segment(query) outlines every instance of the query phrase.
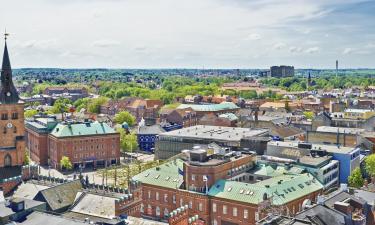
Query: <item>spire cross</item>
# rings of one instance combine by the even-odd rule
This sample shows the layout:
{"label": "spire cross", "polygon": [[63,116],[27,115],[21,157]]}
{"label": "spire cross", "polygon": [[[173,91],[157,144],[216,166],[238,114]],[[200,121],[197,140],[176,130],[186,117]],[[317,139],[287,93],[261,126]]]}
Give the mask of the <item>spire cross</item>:
{"label": "spire cross", "polygon": [[4,37],[4,39],[7,40],[7,36],[9,36],[9,32],[8,34],[5,28]]}

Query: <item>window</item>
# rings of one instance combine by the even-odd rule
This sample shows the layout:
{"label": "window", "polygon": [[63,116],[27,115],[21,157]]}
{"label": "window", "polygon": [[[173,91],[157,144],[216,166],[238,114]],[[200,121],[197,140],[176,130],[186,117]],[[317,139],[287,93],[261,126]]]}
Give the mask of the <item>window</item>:
{"label": "window", "polygon": [[193,181],[195,181],[195,176],[196,175],[192,174],[191,179]]}
{"label": "window", "polygon": [[183,205],[183,199],[181,197],[180,202],[180,207],[184,206]]}
{"label": "window", "polygon": [[248,210],[246,209],[244,209],[244,217],[243,215],[244,219],[248,219]]}
{"label": "window", "polygon": [[216,219],[213,220],[213,225],[218,225],[218,223]]}
{"label": "window", "polygon": [[226,215],[227,213],[227,206],[225,205],[223,205],[223,214]]}
{"label": "window", "polygon": [[1,120],[8,120],[8,114],[7,113],[3,113],[1,116]]}
{"label": "window", "polygon": [[151,191],[148,191],[148,199],[151,199]]}
{"label": "window", "polygon": [[140,212],[143,213],[144,213],[144,204],[142,203],[140,208]]}
{"label": "window", "polygon": [[217,211],[217,207],[216,203],[213,203],[212,207],[212,211],[215,212]]}
{"label": "window", "polygon": [[173,204],[177,203],[176,202],[176,196],[174,194],[172,197]]}
{"label": "window", "polygon": [[168,202],[168,194],[164,194],[164,202]]}
{"label": "window", "polygon": [[236,217],[237,217],[237,208],[235,206],[233,209],[233,216]]}
{"label": "window", "polygon": [[164,217],[168,217],[169,215],[169,210],[166,208],[165,207],[164,213]]}
{"label": "window", "polygon": [[193,202],[191,201],[189,201],[189,208],[192,209],[193,207]]}
{"label": "window", "polygon": [[13,113],[12,114],[12,118],[13,120],[18,119],[18,114],[19,113],[15,112]]}
{"label": "window", "polygon": [[156,208],[156,216],[160,216],[160,209],[158,205]]}
{"label": "window", "polygon": [[203,210],[203,205],[204,204],[200,203],[198,205],[198,210],[202,212]]}
{"label": "window", "polygon": [[156,192],[155,198],[158,202],[159,198],[159,192]]}

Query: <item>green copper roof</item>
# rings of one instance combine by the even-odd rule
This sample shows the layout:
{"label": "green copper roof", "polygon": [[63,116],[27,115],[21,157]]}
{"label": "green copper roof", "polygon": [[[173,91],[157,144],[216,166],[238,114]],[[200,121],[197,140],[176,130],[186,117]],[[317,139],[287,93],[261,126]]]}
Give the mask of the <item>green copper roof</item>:
{"label": "green copper roof", "polygon": [[287,174],[300,174],[305,170],[303,169],[298,167],[292,166],[288,169],[287,169],[283,166],[275,165],[275,166],[267,164],[259,163],[258,162],[256,169],[251,173],[258,175],[274,177]]}
{"label": "green copper roof", "polygon": [[52,130],[51,135],[55,136],[56,137],[63,137],[82,136],[90,135],[107,134],[112,134],[117,132],[107,124],[105,123],[100,123],[96,121],[97,122],[89,123],[78,123],[66,124],[60,123]]}
{"label": "green copper roof", "polygon": [[182,109],[191,108],[195,111],[214,111],[212,112],[224,110],[236,109],[240,108],[237,105],[232,102],[223,102],[219,104],[209,104],[205,105],[191,104],[182,104],[177,107],[177,109]]}
{"label": "green copper roof", "polygon": [[209,195],[214,197],[228,199],[236,201],[249,203],[252,204],[258,204],[263,201],[263,197],[266,193],[268,197],[272,197],[272,205],[282,205],[311,193],[322,189],[323,185],[313,178],[313,176],[308,174],[302,174],[300,175],[284,175],[272,178],[253,184],[241,182],[224,180],[220,180],[209,190]]}
{"label": "green copper roof", "polygon": [[178,169],[183,170],[183,161],[179,159],[175,159],[177,160],[173,161],[160,165],[159,167],[155,167],[147,170],[137,175],[132,178],[134,181],[140,181],[141,183],[153,185],[167,188],[171,188],[175,189],[181,185],[183,181],[183,176],[178,173]]}

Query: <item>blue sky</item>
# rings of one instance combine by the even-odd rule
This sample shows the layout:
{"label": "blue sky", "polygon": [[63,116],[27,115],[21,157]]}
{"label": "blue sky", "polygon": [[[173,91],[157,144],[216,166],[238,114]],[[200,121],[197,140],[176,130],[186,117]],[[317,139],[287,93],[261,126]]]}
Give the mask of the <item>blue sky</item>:
{"label": "blue sky", "polygon": [[334,68],[336,58],[342,68],[375,68],[375,1],[343,0],[168,0],[37,0],[30,1],[16,0],[0,0],[0,29],[6,28],[11,35],[8,43],[13,67],[49,67],[82,68],[103,67],[112,68],[267,68],[272,65],[287,64],[302,68]]}

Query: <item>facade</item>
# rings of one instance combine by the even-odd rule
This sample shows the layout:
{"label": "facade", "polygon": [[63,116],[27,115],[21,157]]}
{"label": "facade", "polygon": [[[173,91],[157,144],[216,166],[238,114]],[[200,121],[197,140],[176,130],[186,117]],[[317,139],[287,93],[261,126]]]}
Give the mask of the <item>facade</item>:
{"label": "facade", "polygon": [[118,163],[120,158],[120,135],[105,123],[99,122],[79,122],[75,123],[63,122],[58,124],[51,132],[48,137],[49,159],[49,164],[54,168],[61,168],[60,161],[63,156],[68,156],[75,168],[81,164],[92,167],[109,165]]}
{"label": "facade", "polygon": [[[285,142],[273,141],[268,143],[267,150],[267,155],[290,159],[297,161],[301,161],[305,156],[314,155],[315,157],[319,157],[332,156],[332,160],[337,160],[339,163],[339,183],[348,183],[347,178],[356,167],[357,169],[360,165],[360,149],[352,147],[342,147],[334,145],[320,144],[303,143],[293,142]],[[332,175],[328,181],[330,181],[338,176],[334,174],[330,168],[327,175]],[[332,168],[336,165],[335,164],[331,164]]]}
{"label": "facade", "polygon": [[37,116],[30,120],[25,122],[26,131],[25,136],[26,134],[26,144],[28,151],[29,149],[31,159],[36,162],[40,165],[48,165],[49,154],[48,141],[48,136],[49,134],[57,124],[57,121],[55,117],[43,116]]}
{"label": "facade", "polygon": [[197,117],[200,118],[207,114],[212,113],[216,114],[217,115],[228,113],[234,113],[234,114],[240,109],[237,105],[232,102],[223,102],[219,104],[182,104],[177,107],[177,109],[187,109],[191,108],[192,110],[196,112]]}
{"label": "facade", "polygon": [[[323,186],[309,174],[291,175],[283,175],[255,183],[250,183],[243,179],[244,173],[254,167],[255,155],[230,153],[225,156],[220,153],[211,153],[196,149],[189,152],[188,159],[176,159],[160,166],[148,170],[132,178],[141,184],[142,194],[141,216],[158,220],[166,220],[173,209],[187,205],[189,216],[197,215],[202,224],[227,225],[253,225],[260,219],[266,216],[269,210],[274,207],[292,214],[302,210],[302,203],[308,199],[315,201]],[[236,178],[238,180],[230,180]]]}
{"label": "facade", "polygon": [[139,148],[141,151],[152,152],[154,151],[156,141],[158,140],[158,136],[161,132],[162,133],[166,131],[158,124],[157,124],[149,126],[145,125],[141,126],[138,127],[137,136],[138,144]]}
{"label": "facade", "polygon": [[186,108],[184,109],[164,110],[160,113],[160,120],[167,123],[179,125],[183,127],[187,127],[194,126],[198,124],[198,120],[196,112],[192,109],[190,108]]}
{"label": "facade", "polygon": [[271,74],[270,72],[271,77],[276,77],[280,78],[285,77],[293,77],[294,75],[294,67],[292,66],[287,66],[281,65],[283,66],[272,66],[270,69]]}
{"label": "facade", "polygon": [[183,150],[190,149],[197,145],[206,145],[214,142],[221,146],[231,148],[235,150],[246,146],[241,146],[241,140],[250,138],[251,137],[260,137],[267,136],[269,132],[268,129],[253,129],[249,128],[227,127],[216,126],[196,125],[198,126],[189,127],[168,132],[163,133],[159,135],[159,139],[156,143],[156,148],[155,157],[159,159],[167,159],[175,155],[179,154]]}
{"label": "facade", "polygon": [[135,117],[138,122],[143,118],[147,119],[148,118],[152,118],[154,119],[158,117],[158,112],[163,104],[161,100],[156,100],[137,98],[132,97],[130,98],[126,98],[118,100],[111,100],[107,103],[99,108],[102,114],[114,115],[122,111],[127,111]]}

